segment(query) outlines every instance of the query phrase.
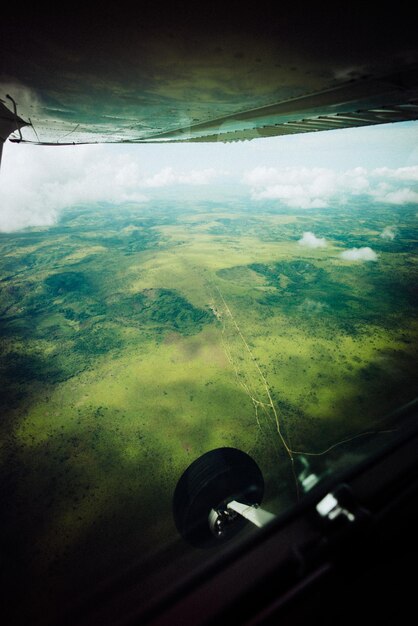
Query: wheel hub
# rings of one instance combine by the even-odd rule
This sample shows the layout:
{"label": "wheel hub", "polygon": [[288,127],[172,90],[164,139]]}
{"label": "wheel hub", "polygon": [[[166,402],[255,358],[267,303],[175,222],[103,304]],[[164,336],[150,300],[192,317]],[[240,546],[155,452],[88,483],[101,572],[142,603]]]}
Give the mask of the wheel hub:
{"label": "wheel hub", "polygon": [[227,534],[228,530],[235,521],[239,518],[238,514],[235,511],[227,509],[226,505],[215,509],[211,509],[208,518],[209,526],[212,533],[215,537],[219,538],[223,538]]}

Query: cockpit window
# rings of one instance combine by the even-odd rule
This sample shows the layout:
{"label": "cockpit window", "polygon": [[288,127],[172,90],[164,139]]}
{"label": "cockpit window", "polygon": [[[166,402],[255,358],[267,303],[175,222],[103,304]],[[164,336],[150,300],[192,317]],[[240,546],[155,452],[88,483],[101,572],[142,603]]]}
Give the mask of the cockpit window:
{"label": "cockpit window", "polygon": [[[256,523],[234,526],[241,498],[246,506],[264,509],[274,517],[286,511],[325,478],[356,464],[387,443],[403,427],[395,412],[417,396],[418,123],[404,123],[231,144],[46,147],[5,145],[1,175],[2,211],[0,216],[2,468],[2,536],[16,612],[26,615],[27,623],[48,622],[112,578],[134,570],[145,598],[160,591],[174,567],[179,575],[191,571],[226,545],[215,536],[224,532],[232,543],[243,533],[258,532]],[[203,536],[193,529],[204,518]]]}

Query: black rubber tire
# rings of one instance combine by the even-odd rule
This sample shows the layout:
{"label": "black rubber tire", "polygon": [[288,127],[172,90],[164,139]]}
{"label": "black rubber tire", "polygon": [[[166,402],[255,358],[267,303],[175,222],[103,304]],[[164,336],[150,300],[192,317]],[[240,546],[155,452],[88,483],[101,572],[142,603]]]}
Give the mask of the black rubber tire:
{"label": "black rubber tire", "polygon": [[[261,504],[264,492],[264,482],[262,474],[257,464],[249,455],[235,448],[219,448],[206,453],[197,459],[185,470],[176,487],[173,499],[173,513],[176,526],[181,536],[188,542],[196,547],[204,548],[218,545],[223,540],[214,536],[209,528],[208,517],[211,509],[217,507],[234,499],[245,504]],[[223,539],[228,539],[240,531],[247,522],[244,518],[240,518],[230,526],[231,530]]]}

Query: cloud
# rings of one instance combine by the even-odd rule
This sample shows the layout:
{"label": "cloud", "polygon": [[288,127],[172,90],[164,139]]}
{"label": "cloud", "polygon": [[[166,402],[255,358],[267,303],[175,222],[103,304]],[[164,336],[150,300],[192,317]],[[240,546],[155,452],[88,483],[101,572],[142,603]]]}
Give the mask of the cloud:
{"label": "cloud", "polygon": [[383,168],[377,168],[371,171],[373,175],[387,179],[389,178],[392,179],[404,181],[414,181],[418,182],[418,166],[406,166],[408,167],[392,168],[385,167]]}
{"label": "cloud", "polygon": [[141,183],[143,187],[153,188],[160,187],[164,187],[175,184],[198,185],[207,185],[220,174],[213,168],[208,168],[201,170],[192,170],[188,172],[177,172],[171,167],[165,167],[160,171],[153,175],[144,179]]}
{"label": "cloud", "polygon": [[385,185],[384,187],[383,184],[375,195],[375,200],[383,203],[387,203],[397,205],[411,204],[418,203],[418,192],[413,190],[408,187],[395,190],[392,190]]}
{"label": "cloud", "polygon": [[70,147],[54,147],[24,146],[24,150],[19,150],[20,146],[13,146],[8,154],[4,155],[0,180],[0,231],[13,231],[29,226],[47,226],[53,224],[62,210],[67,207],[82,203],[91,203],[103,201],[115,202],[134,201],[143,202],[146,198],[142,190],[138,189],[138,180],[140,176],[139,166],[120,155],[113,158],[105,154],[101,146],[78,146],[76,151]]}
{"label": "cloud", "polygon": [[396,231],[395,227],[391,226],[386,226],[380,235],[381,238],[390,240],[394,240],[396,235]]}
{"label": "cloud", "polygon": [[298,241],[299,245],[305,246],[311,248],[321,248],[326,247],[327,243],[325,238],[319,238],[315,236],[312,232],[304,232],[302,238]]}
{"label": "cloud", "polygon": [[243,179],[244,184],[250,185],[252,198],[257,200],[266,199],[278,199],[288,206],[304,208],[322,208],[327,206],[327,199],[332,194],[335,187],[335,177],[332,171],[321,168],[279,168],[259,166],[245,173]]}
{"label": "cloud", "polygon": [[[220,152],[213,152],[213,146],[207,148],[211,156],[203,155],[200,146],[182,144],[167,146],[118,146],[106,145],[45,147],[5,143],[0,179],[0,231],[11,231],[30,226],[47,226],[54,223],[65,208],[73,205],[103,202],[113,203],[132,202],[145,203],[151,193],[179,185],[208,187],[220,177],[231,182],[239,179],[253,200],[278,203],[284,207],[308,209],[347,206],[359,199],[366,200],[370,205],[384,203],[395,205],[418,204],[418,166],[368,168],[360,167],[338,170],[332,167],[278,166],[272,151],[266,154],[267,163],[252,167],[261,154],[252,150],[251,159],[241,146],[240,152],[247,154],[241,159],[237,152],[225,159]],[[314,137],[302,139],[313,148]],[[263,139],[256,146],[265,146]],[[319,154],[314,163],[322,161]],[[242,174],[244,163],[248,169]],[[233,170],[227,174],[226,169]]]}
{"label": "cloud", "polygon": [[324,208],[328,206],[327,202],[325,200],[318,197],[311,197],[302,186],[279,185],[268,186],[265,190],[252,192],[252,198],[256,200],[267,199],[275,199],[283,201],[283,203],[290,207],[306,209],[315,208]]}
{"label": "cloud", "polygon": [[0,232],[9,232],[32,226],[50,226],[56,222],[62,210],[82,203],[86,204],[102,202],[120,203],[127,202],[145,203],[148,198],[146,194],[148,190],[177,184],[188,185],[207,185],[219,174],[214,168],[192,169],[188,171],[178,171],[171,167],[164,167],[152,174],[148,173],[139,159],[131,154],[118,152],[104,145],[68,147],[12,146],[7,145],[8,153],[3,155],[2,171],[0,177]]}
{"label": "cloud", "polygon": [[347,204],[358,196],[368,197],[372,203],[406,204],[418,202],[418,189],[414,189],[414,185],[418,178],[418,166],[395,168],[376,168],[371,170],[361,167],[357,167],[342,171],[333,170],[329,168],[283,167],[274,167],[259,166],[244,173],[242,182],[249,187],[252,198],[256,200],[274,199],[289,207],[306,209],[313,208],[324,208],[329,206]]}
{"label": "cloud", "polygon": [[362,261],[360,262],[377,261],[378,255],[369,247],[363,247],[361,248],[353,248],[342,252],[340,255],[343,260],[350,261]]}

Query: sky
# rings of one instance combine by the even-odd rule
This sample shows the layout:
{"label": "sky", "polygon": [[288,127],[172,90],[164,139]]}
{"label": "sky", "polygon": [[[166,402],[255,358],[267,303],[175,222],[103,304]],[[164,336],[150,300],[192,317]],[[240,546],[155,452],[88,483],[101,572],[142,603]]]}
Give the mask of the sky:
{"label": "sky", "polygon": [[0,178],[0,232],[13,232],[28,227],[54,225],[64,210],[77,204],[136,202],[139,206],[157,197],[160,190],[171,191],[200,189],[199,197],[210,198],[215,186],[229,184],[252,200],[255,207],[259,201],[268,200],[282,207],[309,209],[330,207],[336,203],[347,203],[357,196],[367,197],[372,203],[384,202],[400,206],[418,204],[418,121],[349,129],[345,129],[232,143],[186,144],[111,144],[52,147],[5,143]]}

